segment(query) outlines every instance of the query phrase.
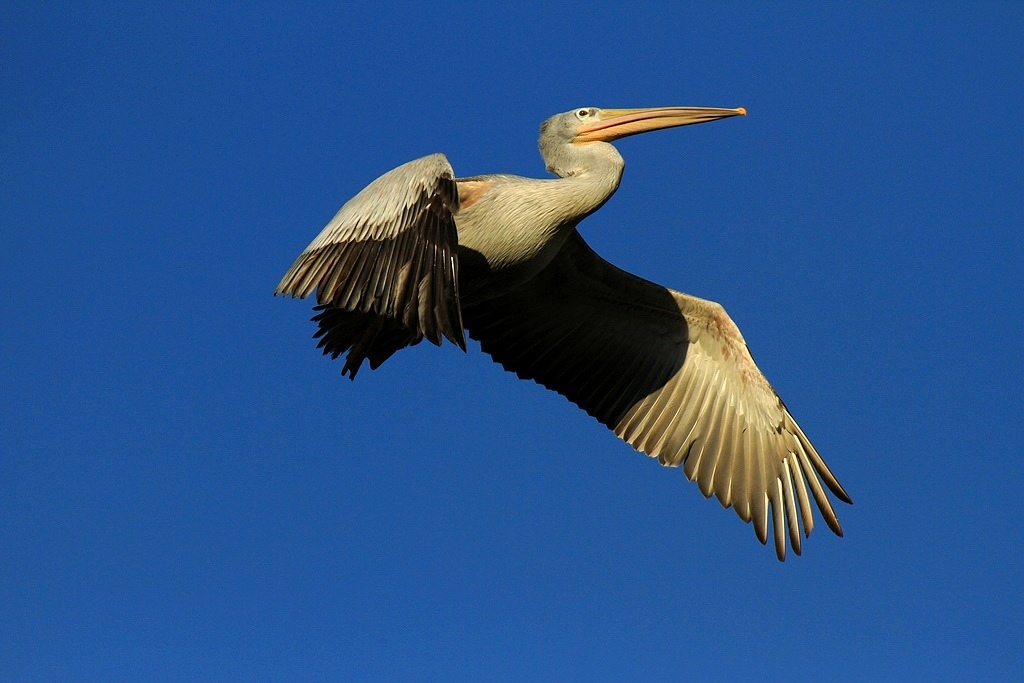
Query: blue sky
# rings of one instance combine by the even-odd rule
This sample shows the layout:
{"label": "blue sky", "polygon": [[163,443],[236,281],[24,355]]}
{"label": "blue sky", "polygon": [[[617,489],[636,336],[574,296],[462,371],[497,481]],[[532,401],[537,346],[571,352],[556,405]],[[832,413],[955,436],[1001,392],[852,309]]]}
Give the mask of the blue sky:
{"label": "blue sky", "polygon": [[[1023,11],[1017,3],[875,5],[703,3],[673,5],[590,2],[585,4],[304,6],[273,9],[240,3],[156,7],[6,3],[0,11],[0,282],[3,286],[0,391],[0,674],[4,680],[289,679],[411,680],[948,679],[1016,677],[1024,663],[1024,535],[1021,524],[1024,261]],[[847,537],[835,539],[822,525],[784,565],[738,519],[673,471],[638,454],[559,396],[504,372],[480,351],[421,345],[350,382],[314,348],[308,303],[270,297],[281,274],[343,202],[379,174],[409,159],[442,150],[460,175],[499,172],[544,176],[535,141],[540,120],[578,106],[628,107],[672,104],[748,108],[748,117],[631,138],[616,144],[628,163],[620,191],[580,229],[599,254],[643,277],[722,303],[738,323],[760,365],[856,502],[838,509]]]}

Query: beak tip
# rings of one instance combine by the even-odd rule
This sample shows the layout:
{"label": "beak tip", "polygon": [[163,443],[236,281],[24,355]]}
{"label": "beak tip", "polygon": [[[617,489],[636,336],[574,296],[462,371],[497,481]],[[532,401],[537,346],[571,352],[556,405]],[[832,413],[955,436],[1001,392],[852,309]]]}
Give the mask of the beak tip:
{"label": "beak tip", "polygon": [[744,107],[740,107],[735,111],[737,111],[739,115],[745,116],[747,113],[746,109]]}

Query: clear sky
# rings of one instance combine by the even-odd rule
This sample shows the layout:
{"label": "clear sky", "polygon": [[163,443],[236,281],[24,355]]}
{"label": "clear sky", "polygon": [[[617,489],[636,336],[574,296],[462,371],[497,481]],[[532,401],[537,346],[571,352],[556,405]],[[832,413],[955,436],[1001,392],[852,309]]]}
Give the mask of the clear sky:
{"label": "clear sky", "polygon": [[[262,679],[267,680],[775,680],[1010,679],[1024,667],[1024,534],[1021,529],[1024,293],[1024,47],[1024,11],[1019,3],[884,4],[595,3],[438,4],[331,3],[274,9],[240,3],[85,5],[7,2],[0,9],[0,410],[0,680]],[[630,107],[675,104],[748,108],[748,117],[629,138],[617,144],[628,164],[619,193],[580,228],[592,247],[614,263],[654,281],[722,303],[740,326],[757,361],[856,502],[838,509],[847,537],[836,538],[820,523],[799,556],[781,563],[733,513],[704,498],[683,476],[635,452],[561,397],[504,372],[479,350],[423,344],[350,381],[314,348],[309,303],[271,297],[278,279],[341,204],[377,175],[412,158],[442,150],[460,175],[499,172],[544,176],[535,141],[541,120],[577,106]]]}

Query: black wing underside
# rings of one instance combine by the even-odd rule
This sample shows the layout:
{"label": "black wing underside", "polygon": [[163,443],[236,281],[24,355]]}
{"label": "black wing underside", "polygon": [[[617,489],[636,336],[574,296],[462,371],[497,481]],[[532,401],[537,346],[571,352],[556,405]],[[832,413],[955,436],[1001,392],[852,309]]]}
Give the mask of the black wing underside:
{"label": "black wing underside", "polygon": [[801,552],[800,520],[807,536],[813,527],[812,498],[832,531],[843,534],[821,481],[842,501],[850,499],[754,363],[737,328],[717,304],[685,295],[633,276],[602,260],[575,231],[549,266],[525,285],[499,297],[463,309],[468,333],[505,369],[557,391],[604,424],[629,444],[666,465],[681,466],[688,479],[695,481],[705,496],[716,496],[724,507],[732,507],[745,522],[752,522],[760,542],[767,542],[770,518],[778,558],[785,558],[787,536],[797,555]]}

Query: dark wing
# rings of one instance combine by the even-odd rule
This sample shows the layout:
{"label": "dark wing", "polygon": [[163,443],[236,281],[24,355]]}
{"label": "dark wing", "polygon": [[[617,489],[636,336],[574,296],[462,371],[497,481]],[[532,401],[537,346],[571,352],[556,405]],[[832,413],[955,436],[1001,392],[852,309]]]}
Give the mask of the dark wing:
{"label": "dark wing", "polygon": [[454,217],[458,210],[458,193],[451,166],[442,154],[434,154],[405,164],[379,177],[343,206],[286,273],[274,293],[303,298],[316,291],[319,346],[334,357],[349,352],[342,372],[353,376],[367,357],[373,369],[401,348],[417,344],[425,337],[440,346],[442,335],[465,351],[465,342],[458,293],[457,232]]}
{"label": "dark wing", "polygon": [[575,231],[550,265],[535,278],[514,291],[463,310],[469,335],[505,369],[559,392],[613,430],[623,440],[666,465],[679,466],[707,497],[715,494],[724,507],[732,506],[745,522],[753,521],[758,540],[767,541],[769,509],[772,517],[778,559],[786,557],[786,530],[797,555],[801,549],[797,507],[806,535],[812,531],[813,519],[808,488],[828,526],[839,536],[843,533],[820,479],[841,501],[852,502],[755,364],[737,327],[718,304],[676,292],[631,275],[602,260]]}

